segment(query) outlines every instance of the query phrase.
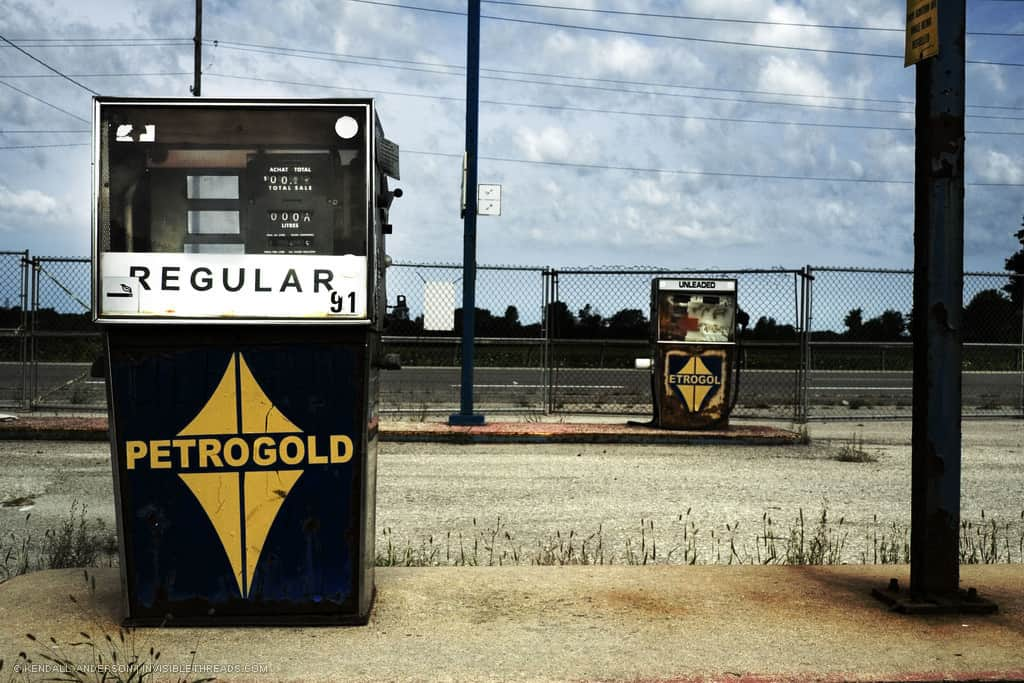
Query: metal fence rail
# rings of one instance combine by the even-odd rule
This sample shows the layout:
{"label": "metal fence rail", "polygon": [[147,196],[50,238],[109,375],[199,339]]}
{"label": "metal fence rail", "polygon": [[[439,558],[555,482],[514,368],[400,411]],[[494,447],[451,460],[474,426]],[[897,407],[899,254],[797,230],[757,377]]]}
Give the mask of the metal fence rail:
{"label": "metal fence rail", "polygon": [[[475,398],[482,412],[595,413],[650,413],[651,401],[648,371],[634,369],[634,359],[648,356],[650,282],[655,277],[735,277],[739,282],[739,306],[750,317],[740,350],[742,377],[736,416],[793,419],[867,419],[910,416],[912,346],[907,325],[911,317],[912,271],[809,267],[797,270],[675,271],[652,269],[566,269],[480,265],[477,270],[476,361]],[[0,407],[105,409],[104,383],[89,376],[90,365],[100,355],[100,333],[89,316],[90,264],[87,258],[30,257],[27,252],[0,252]],[[461,312],[457,300],[462,267],[450,264],[396,263],[388,269],[389,325],[384,338],[386,351],[400,353],[406,369],[383,373],[381,404],[386,412],[413,416],[454,411],[459,406]],[[963,360],[963,416],[1024,416],[1024,276],[1007,273],[966,273],[964,277]],[[426,318],[448,320],[447,329],[425,329]]]}

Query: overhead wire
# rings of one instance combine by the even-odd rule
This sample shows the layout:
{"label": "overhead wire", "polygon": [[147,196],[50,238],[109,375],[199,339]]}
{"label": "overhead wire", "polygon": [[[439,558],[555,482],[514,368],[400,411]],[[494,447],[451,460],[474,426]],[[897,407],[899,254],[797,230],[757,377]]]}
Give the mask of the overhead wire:
{"label": "overhead wire", "polygon": [[[481,160],[506,163],[531,164],[588,170],[604,170],[675,175],[721,177],[766,180],[883,184],[914,185],[914,180],[874,178],[840,177],[749,173],[643,167],[623,166],[603,164],[588,164],[576,162],[521,159],[506,157],[481,156]],[[436,156],[452,158],[462,158],[462,153],[447,153],[421,150],[403,149],[403,153],[418,155]],[[1024,187],[1024,183],[991,183],[969,182],[964,185],[976,187]]]}
{"label": "overhead wire", "polygon": [[[561,83],[511,77],[505,76],[481,75],[481,79],[545,86],[559,87],[631,94],[763,105],[893,114],[907,114],[913,111],[905,110],[882,109],[871,107],[854,107],[802,102],[756,100],[740,98],[727,98],[709,95],[673,92],[660,92],[645,90],[624,90],[619,87],[602,86],[579,83]],[[367,63],[321,53],[311,54],[296,51],[280,50],[276,48],[254,48],[231,45],[225,49],[266,54],[273,54],[311,60],[333,62],[397,70],[406,70],[461,77],[462,73],[415,68],[392,64]],[[981,118],[997,120],[1024,120],[1024,117],[1003,116],[982,114],[969,114],[973,118]]]}
{"label": "overhead wire", "polygon": [[[481,14],[481,19],[547,27],[589,31],[638,37],[664,39],[742,47],[783,50],[824,54],[833,54],[849,56],[860,56],[877,58],[904,59],[904,55],[846,50],[760,43],[668,34],[561,23],[556,22],[497,16]],[[396,3],[383,2],[379,0],[346,0],[350,2],[417,11],[464,16],[464,12]],[[964,60],[969,64],[1011,67],[1024,67],[1024,63],[1003,62],[976,60]]]}
{"label": "overhead wire", "polygon": [[147,42],[151,43],[174,42],[192,42],[192,38],[183,37],[179,38],[171,37],[137,36],[121,37],[106,36],[86,37],[77,36],[75,37],[16,37],[11,39],[23,45],[27,43],[58,44],[69,42],[93,43],[98,42]]}
{"label": "overhead wire", "polygon": [[[878,126],[874,125],[771,120],[763,119],[749,119],[734,117],[704,116],[673,113],[635,111],[591,108],[565,105],[495,100],[480,99],[480,104],[488,105],[601,114],[643,117],[756,124],[884,131],[897,132],[913,132],[913,127]],[[242,80],[355,92],[456,102],[463,103],[465,98],[460,97],[375,89],[352,88],[327,84],[241,75],[210,71],[205,75],[229,79]],[[967,130],[967,134],[980,135],[997,135],[1024,136],[1024,131],[1005,131]]]}
{"label": "overhead wire", "polygon": [[0,84],[21,94],[54,109],[85,123],[91,123],[89,120],[71,112],[13,85],[0,79]]}
{"label": "overhead wire", "polygon": [[57,144],[44,144],[24,145],[0,146],[0,150],[25,150],[34,149],[55,148],[86,147],[90,146],[90,143],[59,143]]}
{"label": "overhead wire", "polygon": [[[622,16],[709,22],[728,23],[837,30],[847,30],[905,33],[905,27],[882,27],[785,21],[714,17],[619,10],[523,2],[508,0],[480,0],[485,4],[580,12]],[[1023,37],[1024,33],[979,31],[968,31],[967,35],[998,37]]]}
{"label": "overhead wire", "polygon": [[[192,75],[192,72],[139,72],[135,73],[127,72],[120,72],[116,73],[100,73],[68,74],[77,78],[110,78],[133,77],[156,77]],[[51,74],[0,74],[0,78],[7,79],[33,79],[56,78],[58,77]]]}
{"label": "overhead wire", "polygon": [[14,48],[37,63],[75,85],[89,92],[94,95],[99,95],[99,92],[92,89],[69,76],[42,60],[36,57],[29,52],[14,43],[2,35],[0,35],[0,40]]}

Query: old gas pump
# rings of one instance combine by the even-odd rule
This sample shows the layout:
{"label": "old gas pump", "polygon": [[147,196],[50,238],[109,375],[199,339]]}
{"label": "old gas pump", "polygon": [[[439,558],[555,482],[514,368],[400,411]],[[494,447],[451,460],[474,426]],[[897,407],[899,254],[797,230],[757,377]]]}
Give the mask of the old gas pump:
{"label": "old gas pump", "polygon": [[654,355],[652,367],[652,382],[655,426],[673,429],[726,428],[738,387],[737,344],[737,288],[735,279],[674,279],[660,278],[652,281],[652,340]]}
{"label": "old gas pump", "polygon": [[385,139],[372,100],[197,100],[96,98],[94,123],[93,316],[105,331],[110,429],[126,623],[172,625],[367,622],[374,594],[375,502],[380,334],[385,308],[385,233],[389,233],[388,207],[401,190],[389,191],[387,177],[398,178],[397,146]]}

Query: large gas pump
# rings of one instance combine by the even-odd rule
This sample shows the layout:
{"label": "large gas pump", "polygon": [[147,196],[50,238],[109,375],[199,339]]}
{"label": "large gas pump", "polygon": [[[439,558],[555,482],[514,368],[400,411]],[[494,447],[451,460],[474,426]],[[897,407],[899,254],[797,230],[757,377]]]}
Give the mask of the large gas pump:
{"label": "large gas pump", "polygon": [[144,625],[311,623],[366,623],[374,596],[375,503],[380,335],[385,312],[385,234],[390,232],[388,208],[400,191],[388,189],[387,175],[398,179],[397,147],[384,138],[373,100],[197,100],[96,98],[94,125],[93,316],[105,332],[110,432],[126,623]]}
{"label": "large gas pump", "polygon": [[651,300],[652,342],[654,354],[652,380],[655,426],[673,429],[706,429],[726,427],[738,388],[737,343],[737,284],[735,279],[673,279],[662,278],[653,280]]}

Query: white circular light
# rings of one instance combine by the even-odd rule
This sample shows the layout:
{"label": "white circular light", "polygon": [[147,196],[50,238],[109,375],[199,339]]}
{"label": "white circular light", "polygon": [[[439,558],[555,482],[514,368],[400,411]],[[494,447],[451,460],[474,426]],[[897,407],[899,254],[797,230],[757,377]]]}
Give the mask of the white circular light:
{"label": "white circular light", "polygon": [[339,137],[346,139],[351,139],[357,134],[359,127],[358,122],[352,116],[343,116],[338,118],[335,125],[335,130]]}

